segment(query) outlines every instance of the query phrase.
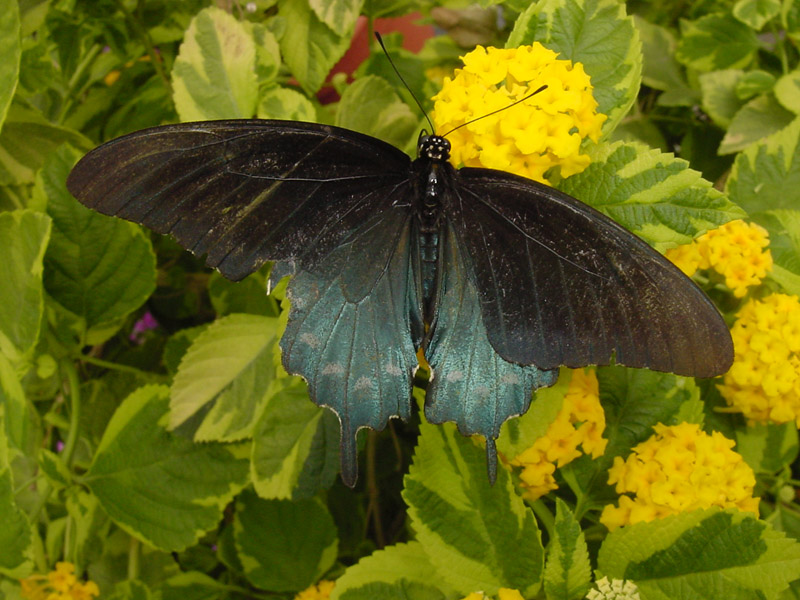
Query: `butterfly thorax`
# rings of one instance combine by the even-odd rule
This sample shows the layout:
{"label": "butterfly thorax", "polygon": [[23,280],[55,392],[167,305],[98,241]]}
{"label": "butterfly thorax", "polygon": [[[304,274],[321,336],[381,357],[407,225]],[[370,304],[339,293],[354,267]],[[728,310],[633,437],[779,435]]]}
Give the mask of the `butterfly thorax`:
{"label": "butterfly thorax", "polygon": [[432,303],[435,292],[439,247],[441,239],[442,214],[442,199],[446,189],[448,176],[452,168],[448,163],[450,148],[449,142],[441,136],[422,134],[418,142],[418,159],[413,164],[418,178],[418,184],[421,188],[416,213],[419,236],[419,256],[421,269],[423,298],[427,308]]}

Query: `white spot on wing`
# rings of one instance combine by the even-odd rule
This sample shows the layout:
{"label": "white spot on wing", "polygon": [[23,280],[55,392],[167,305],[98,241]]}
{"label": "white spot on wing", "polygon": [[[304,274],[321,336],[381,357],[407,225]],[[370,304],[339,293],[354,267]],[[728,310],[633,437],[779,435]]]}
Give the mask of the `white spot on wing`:
{"label": "white spot on wing", "polygon": [[322,370],[322,375],[339,375],[343,374],[344,370],[343,366],[338,363],[327,363]]}
{"label": "white spot on wing", "polygon": [[464,376],[462,371],[455,370],[450,372],[445,376],[445,380],[449,382],[454,382],[463,380]]}
{"label": "white spot on wing", "polygon": [[393,363],[385,364],[384,371],[391,376],[398,376],[402,375],[403,371],[397,366]]}
{"label": "white spot on wing", "polygon": [[354,390],[371,389],[372,387],[372,380],[365,376],[361,376],[356,382],[354,386]]}
{"label": "white spot on wing", "polygon": [[303,333],[299,338],[300,341],[315,349],[319,348],[320,344],[320,340],[314,335],[310,333]]}
{"label": "white spot on wing", "polygon": [[474,390],[475,395],[482,399],[487,399],[490,394],[490,389],[485,386],[477,386]]}
{"label": "white spot on wing", "polygon": [[512,385],[516,385],[520,384],[519,377],[514,373],[506,373],[500,378],[500,382],[506,384]]}

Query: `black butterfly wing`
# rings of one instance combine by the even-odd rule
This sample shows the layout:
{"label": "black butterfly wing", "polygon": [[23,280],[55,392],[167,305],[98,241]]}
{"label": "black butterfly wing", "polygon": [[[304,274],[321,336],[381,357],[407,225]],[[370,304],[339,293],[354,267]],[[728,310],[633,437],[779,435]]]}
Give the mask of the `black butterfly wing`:
{"label": "black butterfly wing", "polygon": [[286,370],[303,376],[308,382],[312,400],[335,411],[342,422],[342,478],[352,486],[356,477],[355,433],[363,426],[381,429],[392,416],[408,417],[416,353],[422,333],[420,311],[411,269],[411,203],[410,159],[394,146],[358,133],[324,125],[283,121],[239,120],[179,124],[140,131],[102,145],[85,156],[70,174],[67,188],[84,204],[103,213],[141,223],[158,232],[171,234],[186,248],[197,254],[207,253],[207,262],[232,280],[242,279],[267,260],[274,260],[273,278],[294,273],[287,291],[293,306],[281,343]]}
{"label": "black butterfly wing", "polygon": [[199,255],[207,253],[207,264],[220,270],[226,277],[237,281],[258,268],[267,259],[312,267],[326,256],[370,216],[388,209],[391,202],[387,191],[407,180],[410,160],[402,151],[375,138],[331,126],[291,121],[237,120],[177,124],[142,130],[106,143],[87,154],[70,174],[67,183],[70,192],[84,204],[100,212],[141,223],[158,232],[172,234],[182,246]]}
{"label": "black butterfly wing", "polygon": [[733,354],[731,336],[718,311],[704,293],[676,267],[640,239],[594,209],[557,190],[523,178],[493,170],[466,168],[457,171],[445,204],[460,244],[468,254],[478,291],[481,311],[491,345],[506,360],[521,364],[534,364],[545,370],[564,365],[572,367],[608,363],[613,354],[618,364],[647,368],[689,376],[708,377],[721,374],[731,365]]}
{"label": "black butterfly wing", "polygon": [[426,359],[431,366],[432,374],[426,395],[425,414],[429,422],[440,423],[454,421],[463,435],[481,434],[486,438],[490,481],[494,481],[496,473],[496,452],[494,442],[504,421],[527,411],[533,390],[555,384],[558,370],[545,371],[533,366],[524,366],[506,361],[497,353],[489,342],[481,311],[479,295],[470,276],[471,265],[452,228],[446,229],[443,244],[439,247],[443,253],[440,261],[444,268],[439,286],[437,307],[430,337],[425,348]]}
{"label": "black butterfly wing", "polygon": [[[411,213],[403,208],[411,185],[399,187],[394,193],[397,207],[368,221],[312,270],[301,270],[291,279],[287,292],[292,304],[287,328],[280,342],[285,367],[290,372],[301,374],[307,380],[311,397],[317,404],[331,408],[340,418],[342,478],[347,485],[354,486],[357,474],[356,434],[362,426],[381,430],[391,417],[409,418],[413,377],[418,364],[416,354],[422,332],[419,299],[411,268],[413,241],[411,230]],[[360,299],[348,298],[347,287],[360,289],[364,292]],[[380,265],[380,268],[368,268],[365,263]]]}

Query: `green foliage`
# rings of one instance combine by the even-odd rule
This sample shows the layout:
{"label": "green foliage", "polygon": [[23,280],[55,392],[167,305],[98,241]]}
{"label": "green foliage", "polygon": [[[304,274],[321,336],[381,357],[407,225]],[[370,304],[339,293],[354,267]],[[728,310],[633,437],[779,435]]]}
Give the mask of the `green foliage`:
{"label": "green foliage", "polygon": [[[265,597],[287,599],[323,579],[335,579],[334,600],[413,599],[456,600],[480,589],[496,597],[500,588],[516,588],[525,599],[579,600],[600,577],[634,580],[642,599],[791,598],[800,595],[800,507],[796,504],[798,433],[793,424],[750,426],[725,410],[714,383],[613,366],[597,369],[609,445],[598,460],[583,456],[554,473],[559,489],[535,501],[524,499],[518,471],[500,463],[497,483],[489,485],[482,441],[464,438],[451,426],[392,422],[385,432],[361,435],[361,480],[354,491],[339,483],[339,422],[333,412],[310,403],[305,382],[283,371],[278,343],[287,318],[285,283],[266,293],[268,266],[237,284],[210,273],[169,239],[88,210],[71,197],[64,184],[74,161],[96,144],[133,130],[178,121],[239,118],[295,119],[335,124],[378,137],[412,153],[424,118],[375,45],[361,64],[336,64],[363,33],[378,29],[410,88],[429,111],[442,74],[456,66],[464,36],[498,47],[540,42],[585,67],[606,120],[601,141],[584,145],[593,162],[585,171],[557,183],[558,187],[603,212],[663,251],[733,219],[749,217],[769,230],[775,268],[759,292],[800,293],[800,1],[662,2],[603,0],[483,1],[490,11],[476,22],[458,1],[436,9],[418,0],[262,0],[228,3],[172,0],[0,2],[0,598],[21,599],[19,579],[68,561],[99,585],[102,598],[188,600]],[[652,434],[654,424],[688,421],[725,432],[757,474],[762,519],[733,511],[696,511],[608,532],[597,522],[603,506],[616,501],[607,468]],[[508,461],[540,440],[560,413],[571,376],[564,368],[557,385],[537,392],[529,412],[504,424],[497,448]],[[418,54],[403,48],[399,22],[374,20],[417,12],[437,20],[453,34],[428,39]],[[711,282],[699,280],[731,321],[740,303]],[[426,378],[419,372],[413,396],[422,402]]]}

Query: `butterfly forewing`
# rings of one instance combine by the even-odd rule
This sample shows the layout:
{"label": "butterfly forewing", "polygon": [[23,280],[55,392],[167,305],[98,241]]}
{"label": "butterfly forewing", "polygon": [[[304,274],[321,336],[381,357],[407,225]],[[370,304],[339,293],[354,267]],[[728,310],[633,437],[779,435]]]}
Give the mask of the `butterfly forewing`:
{"label": "butterfly forewing", "polygon": [[550,369],[562,365],[575,367],[608,363],[613,354],[618,364],[702,377],[713,376],[725,371],[732,361],[732,342],[724,322],[707,296],[666,259],[641,240],[594,209],[554,189],[520,177],[491,170],[464,168],[455,173],[456,181],[446,203],[458,238],[470,259],[489,341],[501,356],[512,362]]}
{"label": "butterfly forewing", "polygon": [[266,260],[303,260],[313,263],[322,259],[370,215],[388,208],[386,192],[407,181],[410,159],[398,149],[372,137],[325,125],[279,121],[239,120],[180,124],[144,130],[119,138],[92,151],[75,167],[68,180],[68,189],[86,205],[103,213],[141,223],[160,233],[169,233],[195,254],[208,254],[207,263],[237,281],[256,269]]}

